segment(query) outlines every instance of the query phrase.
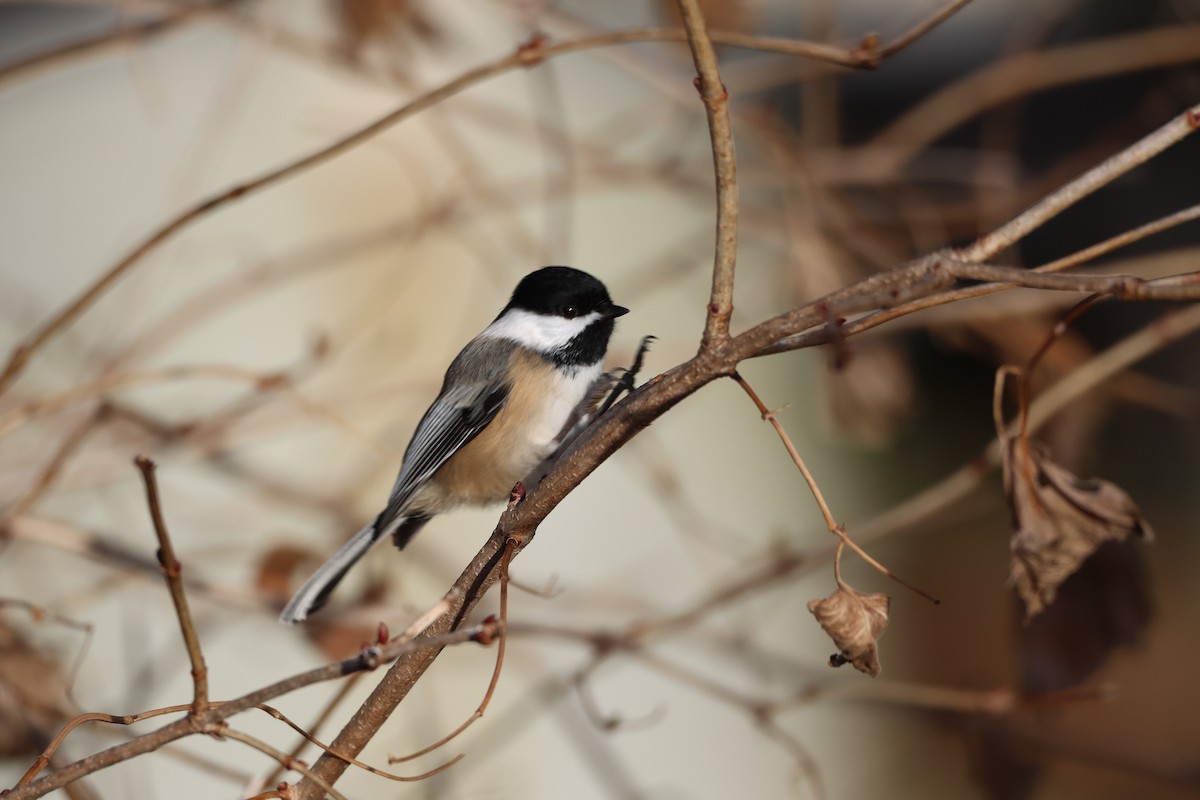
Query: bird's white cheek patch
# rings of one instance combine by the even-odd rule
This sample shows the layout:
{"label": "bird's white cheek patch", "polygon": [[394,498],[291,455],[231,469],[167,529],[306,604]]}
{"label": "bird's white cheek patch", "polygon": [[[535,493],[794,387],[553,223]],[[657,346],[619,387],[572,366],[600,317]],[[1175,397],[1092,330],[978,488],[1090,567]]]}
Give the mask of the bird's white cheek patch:
{"label": "bird's white cheek patch", "polygon": [[519,309],[509,309],[479,335],[513,341],[544,353],[550,353],[567,345],[590,325],[601,318],[599,313],[593,312],[573,319],[541,314]]}

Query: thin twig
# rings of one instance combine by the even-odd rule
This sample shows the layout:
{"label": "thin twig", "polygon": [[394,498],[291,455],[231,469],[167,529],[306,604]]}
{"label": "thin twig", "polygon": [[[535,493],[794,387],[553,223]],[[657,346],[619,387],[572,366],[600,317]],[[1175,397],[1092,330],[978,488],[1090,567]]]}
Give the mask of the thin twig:
{"label": "thin twig", "polygon": [[[1036,367],[1049,350],[1069,329],[1072,324],[1097,303],[1107,299],[1104,294],[1095,294],[1084,299],[1071,308],[1059,319],[1038,348],[1023,367],[1015,371],[1019,377],[1018,392],[1018,439],[1025,440],[1028,436],[1028,415],[1030,403],[1030,387],[1031,377]],[[998,440],[1002,441],[1003,434],[998,427]]]}
{"label": "thin twig", "polygon": [[1200,219],[1200,204],[1198,204],[1147,223],[1061,258],[1035,268],[1034,272],[1060,272],[1114,251],[1182,224]]}
{"label": "thin twig", "polygon": [[199,15],[216,13],[240,0],[213,0],[203,5],[185,5],[173,4],[174,8],[162,16],[128,24],[48,50],[37,53],[0,69],[0,85],[36,69],[43,68],[84,55],[92,55],[107,48],[142,41],[168,32]]}
{"label": "thin twig", "polygon": [[[188,711],[191,705],[177,705],[152,710],[132,715],[114,715],[95,712],[80,714],[66,724],[54,737],[18,782],[16,788],[29,784],[50,761],[68,735],[79,725],[89,722],[101,722],[120,725],[130,725],[142,720],[167,714]],[[4,797],[14,797],[18,794],[15,789]]]}
{"label": "thin twig", "polygon": [[839,589],[846,591],[851,591],[850,587],[842,581],[841,572],[841,561],[846,543],[846,538],[839,537],[839,541],[836,547],[833,559],[833,570],[835,582]]}
{"label": "thin twig", "polygon": [[958,279],[987,281],[994,283],[1012,283],[1025,288],[1109,295],[1118,299],[1139,301],[1162,300],[1200,300],[1200,272],[1181,273],[1153,280],[1147,280],[1127,275],[1046,274],[1013,267],[963,262],[947,259],[941,265]]}
{"label": "thin twig", "polygon": [[974,244],[959,251],[956,255],[964,261],[981,262],[990,259],[1080,200],[1157,155],[1193,133],[1200,127],[1200,103],[1191,107],[1154,132],[1118,153],[1051,194],[998,229],[982,237]]}
{"label": "thin twig", "polygon": [[711,293],[700,350],[708,350],[724,342],[728,337],[733,305],[733,293],[737,251],[738,196],[735,150],[729,112],[729,94],[721,79],[716,54],[697,0],[677,0],[698,76],[697,85],[705,110],[711,140],[716,186],[716,236]]}
{"label": "thin twig", "polygon": [[202,717],[208,706],[208,674],[199,639],[188,604],[181,577],[182,567],[175,554],[162,512],[155,473],[156,464],[145,455],[139,455],[133,459],[142,476],[145,486],[149,510],[159,545],[157,556],[169,588],[191,664],[194,693],[190,714],[194,717]]}
{"label": "thin twig", "polygon": [[894,55],[920,39],[968,4],[972,0],[953,0],[903,33],[886,46],[880,47],[875,51],[880,59]]}

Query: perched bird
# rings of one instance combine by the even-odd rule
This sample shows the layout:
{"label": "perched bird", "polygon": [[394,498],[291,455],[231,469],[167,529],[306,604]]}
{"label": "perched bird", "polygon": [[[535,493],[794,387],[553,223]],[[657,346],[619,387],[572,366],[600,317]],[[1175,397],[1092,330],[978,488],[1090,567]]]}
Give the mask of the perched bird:
{"label": "perched bird", "polygon": [[407,448],[385,509],[335,552],[302,586],[283,609],[279,619],[286,624],[301,621],[324,604],[334,587],[371,546],[390,533],[399,549],[433,516],[459,506],[485,504],[505,500],[514,486],[557,450],[565,424],[599,377],[615,319],[629,310],[613,303],[604,285],[593,276],[572,268],[550,265],[522,278],[507,305],[491,324],[465,346],[449,366],[440,393],[420,421]]}

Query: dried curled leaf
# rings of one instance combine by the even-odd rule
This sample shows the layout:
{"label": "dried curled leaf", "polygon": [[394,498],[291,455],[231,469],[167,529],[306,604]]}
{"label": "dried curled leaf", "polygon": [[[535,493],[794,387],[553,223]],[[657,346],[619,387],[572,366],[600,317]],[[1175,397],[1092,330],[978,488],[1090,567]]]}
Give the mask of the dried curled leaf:
{"label": "dried curled leaf", "polygon": [[843,583],[827,598],[809,601],[807,607],[838,648],[838,652],[830,656],[830,665],[837,667],[849,662],[858,670],[874,677],[881,672],[877,649],[877,640],[887,627],[890,598],[882,593],[862,593]]}
{"label": "dried curled leaf", "polygon": [[1014,532],[1011,541],[1010,581],[1025,604],[1027,619],[1035,616],[1054,601],[1060,586],[1105,541],[1125,541],[1131,534],[1152,539],[1152,531],[1127,493],[1112,483],[1098,479],[1084,480],[1052,461],[1044,451],[1023,439],[1016,438],[1007,443],[1004,474],[1006,491],[1013,519]]}

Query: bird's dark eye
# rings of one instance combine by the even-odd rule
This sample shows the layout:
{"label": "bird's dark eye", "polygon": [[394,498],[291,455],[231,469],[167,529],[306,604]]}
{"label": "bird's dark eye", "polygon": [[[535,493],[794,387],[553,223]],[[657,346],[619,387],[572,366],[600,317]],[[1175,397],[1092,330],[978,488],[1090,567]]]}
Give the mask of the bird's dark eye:
{"label": "bird's dark eye", "polygon": [[561,307],[559,312],[561,316],[568,319],[572,319],[578,316],[579,311],[578,311],[577,307],[570,305],[566,305]]}

